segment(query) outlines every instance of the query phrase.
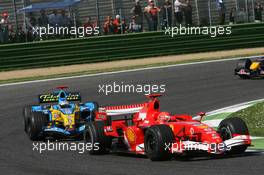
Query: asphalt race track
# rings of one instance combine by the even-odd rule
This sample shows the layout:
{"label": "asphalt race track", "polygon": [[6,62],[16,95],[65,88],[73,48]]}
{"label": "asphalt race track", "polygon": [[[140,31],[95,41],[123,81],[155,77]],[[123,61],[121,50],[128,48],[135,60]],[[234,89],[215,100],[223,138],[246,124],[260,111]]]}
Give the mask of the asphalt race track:
{"label": "asphalt race track", "polygon": [[230,157],[213,159],[209,159],[205,157],[200,157],[189,160],[180,158],[175,160],[162,162],[153,162],[141,156],[137,156],[113,153],[108,155],[96,156],[91,156],[87,153],[81,154],[72,151],[64,152],[48,151],[41,154],[32,150],[32,143],[23,131],[22,118],[22,107],[27,104],[35,103],[38,94],[52,91],[56,85],[68,85],[72,91],[80,91],[83,97],[83,101],[87,100],[92,101],[98,101],[101,105],[114,104],[127,104],[141,102],[146,98],[141,94],[124,93],[118,94],[110,94],[107,96],[102,93],[98,93],[98,85],[107,84],[111,84],[115,81],[120,83],[129,84],[166,84],[166,93],[161,99],[161,109],[176,113],[184,113],[195,114],[202,111],[209,111],[235,104],[255,99],[264,98],[264,80],[241,80],[232,74],[236,61],[221,62],[148,70],[116,74],[104,75],[81,78],[26,84],[0,87],[0,131],[0,174],[7,174],[32,175],[39,174],[43,175],[64,174],[86,174],[101,175],[148,174],[153,175],[160,174],[169,175],[178,174],[182,175],[197,174],[209,175],[214,174],[232,175],[251,174],[263,174],[264,170],[264,154],[260,152],[253,153],[249,152],[237,157]]}

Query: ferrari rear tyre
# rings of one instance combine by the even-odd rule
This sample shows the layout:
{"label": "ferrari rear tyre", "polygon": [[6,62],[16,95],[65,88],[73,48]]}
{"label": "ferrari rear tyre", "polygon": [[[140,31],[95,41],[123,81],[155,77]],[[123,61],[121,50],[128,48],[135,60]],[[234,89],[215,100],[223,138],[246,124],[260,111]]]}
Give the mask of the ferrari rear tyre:
{"label": "ferrari rear tyre", "polygon": [[40,112],[32,112],[30,117],[29,120],[27,127],[27,131],[29,138],[33,141],[38,141],[42,139],[43,137],[42,132],[44,127],[45,127],[47,120],[47,116],[43,114]]}
{"label": "ferrari rear tyre", "polygon": [[154,161],[168,160],[172,158],[172,154],[166,145],[171,145],[174,141],[174,136],[173,132],[169,126],[165,125],[154,125],[156,126],[152,126],[146,130],[144,142],[145,152],[148,158]]}
{"label": "ferrari rear tyre", "polygon": [[96,121],[94,122],[89,122],[86,124],[86,128],[84,132],[84,142],[86,143],[90,143],[92,147],[89,151],[89,152],[91,155],[102,154],[106,154],[110,151],[112,143],[112,138],[104,134],[104,121]]}
{"label": "ferrari rear tyre", "polygon": [[[248,135],[249,135],[249,132],[245,122],[240,118],[236,117],[231,117],[233,118],[227,118],[222,121],[221,122],[218,129],[218,132],[221,136],[223,140],[227,140],[232,138],[233,136],[233,134]],[[247,150],[248,145],[239,145],[241,146],[236,146],[232,147],[230,151],[227,153],[234,154],[239,154],[245,152],[246,148]]]}

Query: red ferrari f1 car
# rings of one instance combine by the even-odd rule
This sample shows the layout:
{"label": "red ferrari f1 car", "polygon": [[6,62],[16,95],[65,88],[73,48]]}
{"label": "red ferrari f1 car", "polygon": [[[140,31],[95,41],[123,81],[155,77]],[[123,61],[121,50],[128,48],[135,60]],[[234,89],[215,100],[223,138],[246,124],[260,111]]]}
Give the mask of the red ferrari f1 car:
{"label": "red ferrari f1 car", "polygon": [[160,112],[160,104],[157,97],[162,96],[159,94],[152,94],[147,97],[150,99],[148,102],[140,104],[119,106],[100,108],[96,115],[96,121],[87,123],[86,129],[84,133],[84,138],[85,142],[92,143],[93,147],[90,151],[90,154],[104,154],[110,151],[126,151],[138,154],[144,154],[150,159],[154,161],[161,160],[166,160],[171,158],[173,154],[181,154],[189,151],[206,152],[210,154],[227,154],[225,153],[236,154],[243,153],[251,143],[248,129],[244,121],[239,118],[228,118],[223,120],[220,124],[218,130],[216,130],[201,122],[201,118],[203,118],[205,113],[200,114],[200,119],[194,120],[192,116],[186,115],[171,115],[169,112]]}

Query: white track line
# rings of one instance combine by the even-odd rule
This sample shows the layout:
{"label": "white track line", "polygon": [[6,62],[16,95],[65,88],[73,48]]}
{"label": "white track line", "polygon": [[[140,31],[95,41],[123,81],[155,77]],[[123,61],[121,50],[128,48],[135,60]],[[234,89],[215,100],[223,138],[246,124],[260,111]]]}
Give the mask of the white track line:
{"label": "white track line", "polygon": [[[13,83],[1,84],[0,87],[10,86],[17,85],[26,84],[43,82],[52,81],[62,80],[67,79],[71,79],[88,77],[106,75],[112,74],[127,73],[132,72],[149,70],[166,68],[175,67],[186,66],[190,65],[194,65],[210,63],[220,62],[231,61],[245,58],[249,58],[249,57],[235,57],[233,58],[223,59],[204,61],[197,62],[178,64],[162,66],[158,66],[143,68],[133,69],[120,71],[104,72],[105,73],[90,74],[75,76],[64,77],[47,79],[37,80],[21,82]],[[250,58],[261,57],[259,55],[257,56],[251,56]]]}
{"label": "white track line", "polygon": [[[211,111],[206,113],[207,116],[215,115],[227,112],[235,111],[235,112],[241,109],[243,109],[247,107],[252,103],[254,104],[255,103],[264,101],[264,98],[262,98],[260,99],[254,100],[241,103],[226,107]],[[193,119],[198,120],[200,120],[201,117],[199,116],[194,116]],[[210,121],[210,119],[208,120],[204,120],[206,121]],[[216,121],[218,120],[217,118]]]}
{"label": "white track line", "polygon": [[264,101],[264,98],[260,98],[260,99],[250,101],[242,103],[237,104],[230,106],[222,108],[212,111],[208,112],[207,115],[214,115],[225,112],[231,112],[231,110],[236,111],[238,111],[239,110],[247,107],[250,106],[251,103],[254,103],[252,104],[259,102]]}
{"label": "white track line", "polygon": [[264,150],[260,149],[247,149],[246,152],[257,153],[259,153],[264,154]]}
{"label": "white track line", "polygon": [[[249,101],[241,103],[226,107],[211,111],[206,113],[206,115],[211,116],[211,115],[215,115],[227,112],[235,112],[239,110],[243,109],[249,106],[251,105],[249,104],[252,104],[264,101],[264,98],[260,98],[260,99]],[[193,118],[196,120],[200,120],[200,116],[194,116]],[[205,120],[208,121],[210,120]]]}

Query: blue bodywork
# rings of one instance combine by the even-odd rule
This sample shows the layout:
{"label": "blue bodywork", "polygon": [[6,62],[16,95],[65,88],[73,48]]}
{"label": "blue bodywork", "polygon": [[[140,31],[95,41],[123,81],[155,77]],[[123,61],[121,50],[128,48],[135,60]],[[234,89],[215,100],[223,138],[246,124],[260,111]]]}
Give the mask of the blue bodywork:
{"label": "blue bodywork", "polygon": [[[51,107],[56,110],[58,110],[67,115],[73,114],[74,111],[76,107],[76,105],[78,105],[80,112],[86,112],[87,116],[84,117],[85,122],[89,122],[94,120],[93,116],[93,112],[97,109],[98,105],[94,102],[89,102],[77,104],[75,103],[71,101],[77,101],[81,99],[79,93],[69,93],[62,90],[58,91],[60,92],[56,92],[52,94],[40,95],[39,98],[40,103],[51,103],[55,102],[58,104],[50,104],[36,105],[31,108],[32,112],[41,112],[47,116],[49,124],[50,123],[52,123],[52,113],[50,110]],[[50,126],[46,125],[43,129],[43,133],[52,133],[59,134],[67,136],[72,136],[82,134],[85,129],[85,124],[83,123],[84,124],[79,124],[79,126],[74,128],[74,130],[68,130],[61,127],[59,127],[54,124]],[[67,106],[62,108],[61,105],[63,102],[67,102]],[[72,96],[77,97],[78,94],[78,98],[72,99],[68,98]]]}

